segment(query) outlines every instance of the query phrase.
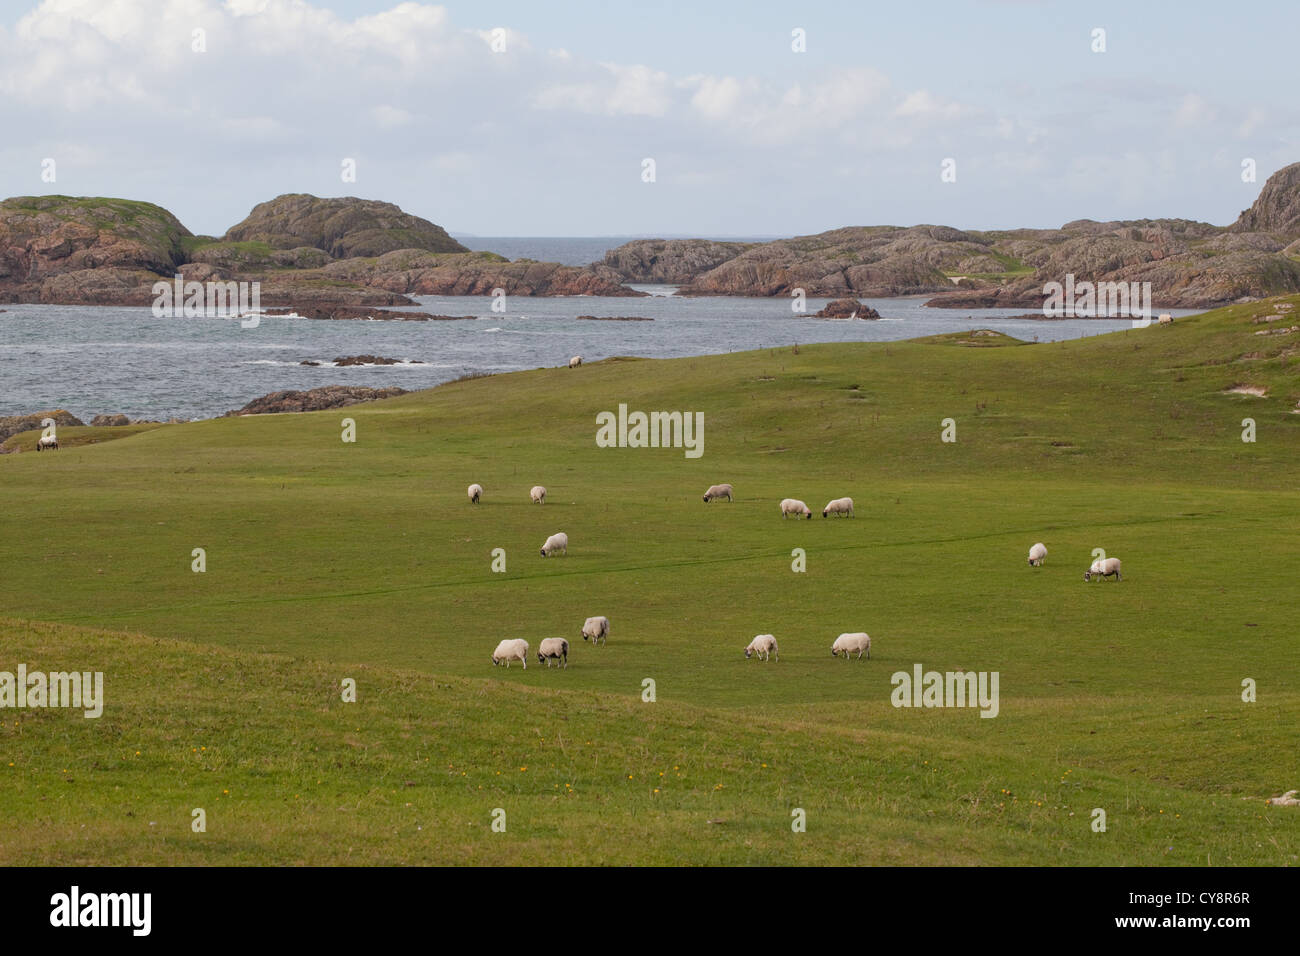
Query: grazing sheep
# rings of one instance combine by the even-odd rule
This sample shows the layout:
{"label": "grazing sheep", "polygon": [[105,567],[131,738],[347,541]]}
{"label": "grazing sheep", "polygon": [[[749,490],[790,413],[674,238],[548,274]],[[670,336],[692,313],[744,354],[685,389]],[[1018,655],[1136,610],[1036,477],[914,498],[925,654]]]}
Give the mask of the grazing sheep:
{"label": "grazing sheep", "polygon": [[503,662],[508,669],[511,661],[520,660],[526,670],[529,646],[528,641],[521,639],[504,639],[498,645],[492,656],[492,665],[497,666]]}
{"label": "grazing sheep", "polygon": [[783,519],[792,514],[798,516],[802,515],[810,520],[812,516],[811,512],[807,505],[801,500],[787,498],[782,500],[780,504]]}
{"label": "grazing sheep", "polygon": [[1090,581],[1092,575],[1097,575],[1102,578],[1114,575],[1117,581],[1122,581],[1121,568],[1121,561],[1117,558],[1096,559],[1084,574],[1084,581]]}
{"label": "grazing sheep", "polygon": [[864,632],[841,633],[832,644],[832,656],[843,655],[846,661],[852,653],[856,652],[859,660],[865,654],[870,659],[871,638]]}
{"label": "grazing sheep", "polygon": [[1169,325],[1173,323],[1173,318],[1171,314],[1166,313],[1158,316],[1158,325]]}
{"label": "grazing sheep", "polygon": [[591,640],[594,646],[598,643],[606,643],[611,624],[606,616],[594,616],[586,619],[582,629],[582,636],[584,641]]}
{"label": "grazing sheep", "polygon": [[542,486],[534,486],[530,491],[530,498],[532,503],[542,503],[544,504],[546,496],[546,488]]}
{"label": "grazing sheep", "polygon": [[779,662],[778,646],[773,634],[762,634],[756,636],[745,649],[746,660],[756,655],[759,659],[765,662],[772,658]]}
{"label": "grazing sheep", "polygon": [[484,490],[480,484],[475,483],[468,486],[467,491],[468,496],[471,503],[478,503],[480,500]]}
{"label": "grazing sheep", "polygon": [[831,500],[826,506],[822,513],[824,518],[832,514],[854,517],[853,500],[848,497]]}
{"label": "grazing sheep", "polygon": [[567,557],[567,549],[568,541],[567,534],[562,532],[551,535],[546,541],[542,547],[540,552],[542,557],[547,557],[556,551],[563,552]]}
{"label": "grazing sheep", "polygon": [[721,498],[725,497],[730,503],[733,499],[733,490],[731,484],[727,483],[710,486],[703,497],[703,501],[707,503],[716,498]]}
{"label": "grazing sheep", "polygon": [[563,638],[546,638],[540,642],[537,658],[539,664],[544,661],[549,669],[552,660],[559,660],[561,668],[567,668],[567,656],[570,642]]}
{"label": "grazing sheep", "polygon": [[1044,544],[1040,542],[1033,545],[1030,549],[1028,555],[1028,564],[1031,566],[1042,566],[1048,553]]}
{"label": "grazing sheep", "polygon": [[582,363],[582,355],[576,355],[570,358],[568,365],[569,368],[574,368],[579,367]]}
{"label": "grazing sheep", "polygon": [[58,450],[59,446],[57,438],[52,435],[48,435],[40,437],[37,441],[35,447],[38,452],[45,450]]}

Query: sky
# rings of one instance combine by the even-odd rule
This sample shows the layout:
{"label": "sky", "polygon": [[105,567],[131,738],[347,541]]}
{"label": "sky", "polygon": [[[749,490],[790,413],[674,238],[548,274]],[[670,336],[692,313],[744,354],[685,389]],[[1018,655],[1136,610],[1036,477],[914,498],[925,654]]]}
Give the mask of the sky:
{"label": "sky", "polygon": [[1176,217],[1228,224],[1254,200],[1269,173],[1300,159],[1300,103],[1294,97],[1293,47],[1300,16],[1297,0],[1226,4],[1184,0],[952,0],[948,2],[570,2],[547,4],[510,0],[432,3],[355,0],[0,0],[0,196],[59,194],[145,199],[170,209],[194,233],[221,235],[258,203],[288,192],[383,199],[456,232],[486,236],[801,235],[849,225],[938,223],[969,229],[1056,227],[1069,220]]}

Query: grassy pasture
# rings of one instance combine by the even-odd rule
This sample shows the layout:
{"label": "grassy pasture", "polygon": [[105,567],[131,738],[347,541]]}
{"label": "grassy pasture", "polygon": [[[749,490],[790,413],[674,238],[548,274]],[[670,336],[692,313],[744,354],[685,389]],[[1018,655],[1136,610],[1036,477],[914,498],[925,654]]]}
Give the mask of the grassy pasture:
{"label": "grassy pasture", "polygon": [[[227,419],[148,429],[96,444],[0,457],[0,567],[7,593],[0,668],[104,670],[107,705],[98,721],[66,711],[0,710],[0,862],[344,863],[423,862],[1294,864],[1300,851],[1300,814],[1263,800],[1300,784],[1294,746],[1300,709],[1300,656],[1296,652],[1300,438],[1296,335],[1254,335],[1290,323],[1296,298],[1242,306],[1087,340],[1028,346],[961,335],[905,343],[835,344],[666,361],[621,360],[483,378],[336,412]],[[892,673],[924,669],[999,672],[1000,712],[892,707]],[[596,413],[628,409],[704,412],[704,451],[596,447]],[[570,668],[492,669],[488,656],[501,637],[569,637]],[[832,660],[830,642],[849,629],[873,635],[871,661]],[[1124,560],[1124,581],[1083,582],[1094,547]],[[743,646],[761,631],[778,636],[780,663],[745,661]],[[592,613],[612,619],[608,646],[585,646],[578,629]],[[813,521],[781,520],[776,503],[788,495],[808,502]],[[542,560],[537,548],[556,530],[570,535],[569,556]],[[856,519],[821,519],[825,501],[852,495]],[[733,482],[737,501],[701,503],[707,485]],[[1027,568],[1025,553],[1039,539],[1050,549],[1045,568]],[[208,833],[190,832],[192,808],[207,809]],[[358,681],[357,703],[339,700],[345,677]],[[807,811],[807,833],[790,832],[793,808]],[[1088,826],[1096,806],[1109,816],[1104,835]],[[342,418],[356,420],[356,442],[340,441]],[[484,484],[484,503],[468,505],[464,487]],[[1258,681],[1257,702],[1241,701],[1243,679]],[[493,809],[506,810],[507,832],[490,831]],[[1226,392],[1245,383],[1266,390],[1264,398]],[[191,571],[193,548],[206,550],[206,572]],[[543,507],[527,501],[536,483],[550,491]],[[505,549],[506,572],[491,572],[494,548]],[[792,572],[793,549],[806,551],[807,571]],[[941,442],[944,419],[954,420],[956,442]],[[1240,440],[1249,416],[1258,440]]]}

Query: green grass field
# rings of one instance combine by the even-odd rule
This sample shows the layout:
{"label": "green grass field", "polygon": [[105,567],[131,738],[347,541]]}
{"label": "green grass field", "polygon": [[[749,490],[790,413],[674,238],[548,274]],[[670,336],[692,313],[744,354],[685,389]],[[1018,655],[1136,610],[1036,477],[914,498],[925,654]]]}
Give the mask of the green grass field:
{"label": "green grass field", "polygon": [[[1083,340],[1028,346],[962,335],[904,343],[836,344],[666,361],[626,359],[469,380],[387,401],[322,413],[224,419],[122,432],[120,440],[0,457],[3,670],[103,670],[107,704],[98,720],[67,710],[0,710],[0,862],[14,864],[445,863],[1295,865],[1300,854],[1300,808],[1267,806],[1264,799],[1299,786],[1300,656],[1296,639],[1300,449],[1300,335],[1254,335],[1290,324],[1298,296]],[[596,414],[628,408],[703,412],[704,451],[596,447]],[[894,708],[891,674],[924,669],[999,672],[1000,710]],[[570,668],[493,669],[488,658],[500,638],[569,637]],[[869,631],[872,659],[847,662],[828,653],[838,632]],[[1083,582],[1095,547],[1123,560],[1124,581]],[[745,660],[744,645],[763,631],[778,636],[780,663]],[[579,627],[597,613],[613,622],[607,647],[584,645]],[[822,520],[825,501],[852,495],[856,519]],[[567,557],[540,558],[542,540],[560,529],[571,539]],[[802,497],[815,519],[782,521],[777,501]],[[731,481],[737,501],[701,503],[706,486]],[[1027,567],[1026,550],[1041,539],[1051,552],[1044,568]],[[1266,388],[1266,397],[1225,393],[1240,384]],[[532,484],[549,488],[545,506],[528,503]],[[342,442],[342,418],[356,420],[356,442]],[[807,572],[792,572],[793,549],[806,550]],[[193,809],[205,809],[207,832],[191,831]],[[1093,808],[1106,810],[1107,832],[1092,831]],[[476,480],[487,492],[477,507],[464,494]],[[340,699],[346,678],[357,681],[357,702]],[[506,572],[491,571],[494,548],[505,549]],[[953,419],[957,441],[941,442],[942,420]],[[794,809],[806,812],[806,832],[791,832]],[[1257,701],[1242,702],[1245,679],[1257,681]],[[192,571],[194,548],[205,549],[206,571]]]}

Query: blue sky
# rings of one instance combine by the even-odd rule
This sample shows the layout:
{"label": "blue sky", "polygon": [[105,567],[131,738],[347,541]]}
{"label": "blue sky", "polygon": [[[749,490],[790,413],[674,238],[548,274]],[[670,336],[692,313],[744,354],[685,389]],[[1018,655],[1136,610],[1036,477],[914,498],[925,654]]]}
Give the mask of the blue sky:
{"label": "blue sky", "polygon": [[[1052,227],[1069,220],[1178,216],[1226,224],[1253,200],[1269,172],[1300,159],[1300,109],[1294,104],[1292,54],[1300,4],[1121,3],[1014,0],[921,3],[411,3],[327,0],[47,0],[4,3],[0,27],[0,194],[124,195],[165,204],[196,232],[221,233],[257,202],[289,191],[385,199],[454,230],[495,235],[690,234],[804,234],[844,225],[937,222],[967,228]],[[807,52],[790,50],[794,28],[806,30]],[[1241,162],[1255,160],[1258,182],[1242,182]],[[339,171],[346,159],[356,162],[356,182],[343,182]],[[1093,52],[1093,28],[1105,29],[1105,53]],[[505,51],[491,49],[493,28],[504,28]],[[956,182],[940,177],[945,159],[955,161]],[[47,158],[55,160],[55,183],[40,178]],[[203,52],[191,49],[196,28],[206,30]],[[655,181],[641,179],[646,158],[655,161]]]}

